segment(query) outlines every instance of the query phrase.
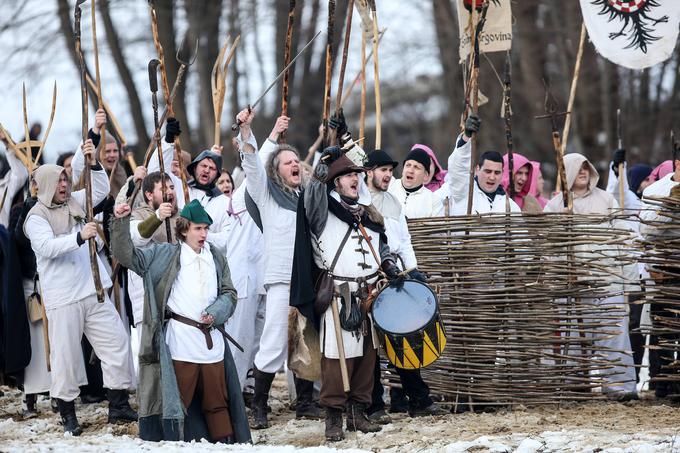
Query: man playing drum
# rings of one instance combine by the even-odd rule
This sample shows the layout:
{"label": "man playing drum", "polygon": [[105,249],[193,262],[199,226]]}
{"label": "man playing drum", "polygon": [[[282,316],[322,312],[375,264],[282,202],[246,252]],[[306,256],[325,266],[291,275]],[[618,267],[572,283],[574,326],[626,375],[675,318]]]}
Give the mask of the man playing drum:
{"label": "man playing drum", "polygon": [[[382,217],[372,205],[369,192],[358,175],[365,169],[356,165],[336,146],[325,150],[315,172],[315,177],[304,193],[305,235],[299,230],[296,239],[296,261],[301,259],[300,253],[306,245],[310,258],[318,268],[327,271],[334,293],[325,300],[315,299],[314,314],[320,323],[321,374],[320,404],[326,408],[326,440],[338,441],[344,438],[342,426],[342,412],[346,409],[348,431],[376,432],[381,427],[369,421],[365,412],[370,403],[378,342],[375,337],[371,319],[367,316],[364,304],[381,269],[391,278],[396,278],[398,270],[390,254]],[[343,372],[346,364],[347,377],[343,383]],[[291,288],[292,295],[298,292],[298,288]],[[295,278],[292,285],[301,284]],[[349,383],[349,393],[344,391]],[[345,363],[340,363],[344,355]]]}

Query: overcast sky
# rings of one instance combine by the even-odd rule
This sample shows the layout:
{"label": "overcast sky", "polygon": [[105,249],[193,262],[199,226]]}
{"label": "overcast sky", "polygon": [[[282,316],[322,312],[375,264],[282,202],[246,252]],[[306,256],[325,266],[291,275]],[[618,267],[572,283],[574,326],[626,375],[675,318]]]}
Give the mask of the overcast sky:
{"label": "overcast sky", "polygon": [[[0,69],[0,120],[17,141],[23,137],[23,123],[21,93],[22,81],[26,82],[28,98],[27,105],[29,122],[40,121],[44,128],[49,118],[52,88],[55,79],[58,86],[56,116],[45,152],[48,162],[53,162],[60,152],[71,150],[78,144],[80,133],[80,93],[79,76],[69,57],[63,36],[58,32],[59,23],[56,14],[56,0],[2,0],[10,14],[0,21],[0,40],[5,58],[10,57]],[[394,78],[415,80],[419,75],[441,72],[431,15],[430,2],[397,2],[386,0],[378,0],[379,26],[389,28],[380,47],[381,80],[386,82]],[[146,69],[148,61],[156,56],[151,37],[147,2],[140,0],[111,1],[112,16],[120,34],[130,42],[125,48],[126,56],[137,85],[149,126],[152,114]],[[103,26],[99,20],[97,26],[104,98],[116,112],[129,142],[134,143],[136,139],[130,119],[124,114],[127,110],[127,102],[106,43]],[[266,78],[273,78],[281,68],[275,67],[272,48],[274,15],[271,8],[260,7],[258,15],[259,39],[265,61]],[[351,80],[359,69],[360,41],[360,16],[354,13],[352,43],[345,81]],[[82,22],[83,46],[89,66],[93,68],[89,3],[85,3]],[[252,18],[242,17],[243,37],[245,43],[237,51],[250,66],[255,62],[249,35]],[[188,101],[195,101],[196,79],[190,76],[187,80]],[[258,78],[248,78],[251,97],[264,88]],[[177,26],[180,32],[186,27],[183,5],[178,8]],[[26,20],[19,29],[6,30],[4,25],[13,17],[16,22]],[[315,50],[316,58],[322,58],[325,39],[319,36]],[[227,37],[226,10],[223,15],[221,43]],[[273,89],[265,102],[275,102],[278,96]],[[31,45],[29,50],[12,55],[12,50]],[[199,119],[192,115],[189,121],[195,124]],[[194,115],[197,109],[190,107],[189,114]],[[451,44],[452,52],[457,48],[457,42]],[[230,121],[224,118],[223,127]],[[319,22],[325,26],[325,18]]]}

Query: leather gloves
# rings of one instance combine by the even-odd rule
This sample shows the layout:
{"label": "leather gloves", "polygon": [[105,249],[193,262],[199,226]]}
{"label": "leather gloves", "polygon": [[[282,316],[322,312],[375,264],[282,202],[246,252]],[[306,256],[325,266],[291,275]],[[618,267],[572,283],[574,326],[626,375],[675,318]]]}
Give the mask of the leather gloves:
{"label": "leather gloves", "polygon": [[612,169],[617,176],[618,176],[618,170],[619,164],[621,164],[625,163],[626,159],[626,153],[625,149],[616,149],[613,154],[612,161]]}
{"label": "leather gloves", "polygon": [[337,137],[341,137],[345,135],[348,130],[344,114],[342,109],[340,109],[337,115],[335,114],[331,117],[328,124],[329,128],[337,130]]}
{"label": "leather gloves", "polygon": [[174,139],[181,134],[180,123],[176,118],[169,117],[167,121],[166,128],[165,141],[168,143],[174,143]]}
{"label": "leather gloves", "polygon": [[467,119],[465,123],[465,127],[464,132],[467,137],[472,137],[473,133],[478,133],[480,129],[481,125],[481,120],[478,116],[474,115],[470,115]]}

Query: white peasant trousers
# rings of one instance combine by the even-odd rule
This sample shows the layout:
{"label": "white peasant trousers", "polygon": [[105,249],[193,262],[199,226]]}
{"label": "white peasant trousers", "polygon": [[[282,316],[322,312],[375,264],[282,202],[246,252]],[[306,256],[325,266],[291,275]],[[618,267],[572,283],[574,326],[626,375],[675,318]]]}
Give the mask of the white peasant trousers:
{"label": "white peasant trousers", "polygon": [[288,320],[290,287],[290,283],[275,283],[267,287],[265,320],[261,338],[259,348],[255,356],[254,363],[258,370],[268,373],[275,373],[282,369],[287,359],[288,345]]}
{"label": "white peasant trousers", "polygon": [[72,402],[80,393],[79,386],[85,384],[82,377],[86,376],[81,346],[81,339],[83,334],[87,337],[101,363],[104,387],[116,390],[135,389],[135,375],[132,363],[129,335],[119,315],[106,295],[105,303],[99,303],[95,294],[79,301],[59,307],[47,308],[52,376],[49,396]]}

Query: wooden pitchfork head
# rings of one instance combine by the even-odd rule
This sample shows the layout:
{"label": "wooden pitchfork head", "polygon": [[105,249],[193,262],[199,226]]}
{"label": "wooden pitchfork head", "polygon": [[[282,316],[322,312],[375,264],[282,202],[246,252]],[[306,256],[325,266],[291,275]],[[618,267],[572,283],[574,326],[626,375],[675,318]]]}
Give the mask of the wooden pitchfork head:
{"label": "wooden pitchfork head", "polygon": [[226,82],[229,65],[234,56],[236,47],[240,40],[240,35],[238,35],[230,47],[231,39],[230,35],[221,49],[212,69],[211,79],[211,83],[213,102],[216,114],[216,116],[218,111],[221,112],[226,90]]}
{"label": "wooden pitchfork head", "polygon": [[[42,140],[31,140],[29,134],[29,125],[27,109],[27,98],[25,84],[23,84],[22,89],[23,115],[25,135],[25,141],[15,144],[14,151],[23,149],[24,158],[19,157],[26,165],[29,171],[33,170],[37,164],[42,154],[44,147],[49,136],[55,115],[56,110],[57,90],[56,80],[54,83],[52,101],[51,113],[45,133]],[[32,148],[36,146],[39,147],[35,160],[32,157]]]}
{"label": "wooden pitchfork head", "polygon": [[543,79],[543,83],[545,88],[545,98],[544,105],[547,115],[535,116],[535,119],[550,119],[552,124],[553,132],[558,131],[557,122],[557,117],[562,116],[567,116],[570,112],[557,112],[558,103],[556,99],[552,93],[550,89],[550,83],[545,79]]}
{"label": "wooden pitchfork head", "polygon": [[[177,51],[176,55],[176,59],[180,64],[188,67],[189,66],[193,65],[196,59],[198,51],[198,38],[194,38],[193,54],[189,51],[192,49],[187,47],[191,32],[187,31]],[[181,54],[186,51],[184,58]]]}

